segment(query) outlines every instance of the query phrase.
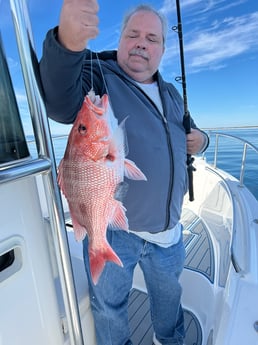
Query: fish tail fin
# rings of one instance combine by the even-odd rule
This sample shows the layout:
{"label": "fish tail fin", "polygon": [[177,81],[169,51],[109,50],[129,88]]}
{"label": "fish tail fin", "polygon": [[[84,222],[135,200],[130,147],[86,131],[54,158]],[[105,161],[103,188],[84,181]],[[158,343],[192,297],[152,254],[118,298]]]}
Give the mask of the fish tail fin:
{"label": "fish tail fin", "polygon": [[125,163],[124,161],[125,166],[124,173],[127,178],[135,180],[144,180],[146,181],[147,179],[145,175],[143,173],[136,165],[134,162],[128,159],[125,159]]}
{"label": "fish tail fin", "polygon": [[101,250],[96,250],[90,249],[89,251],[89,255],[90,269],[92,278],[94,285],[96,285],[107,261],[113,262],[119,266],[123,267],[123,265],[121,261],[114,251],[113,250],[108,243],[105,243],[104,247],[101,248]]}

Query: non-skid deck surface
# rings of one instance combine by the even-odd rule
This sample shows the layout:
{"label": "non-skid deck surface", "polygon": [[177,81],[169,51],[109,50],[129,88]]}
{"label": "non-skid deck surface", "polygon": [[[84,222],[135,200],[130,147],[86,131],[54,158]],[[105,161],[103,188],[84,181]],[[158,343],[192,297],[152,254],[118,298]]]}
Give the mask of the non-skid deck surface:
{"label": "non-skid deck surface", "polygon": [[203,275],[213,283],[214,281],[215,266],[214,261],[214,252],[212,242],[207,228],[202,219],[197,216],[191,211],[185,208],[182,213],[181,221],[183,225],[184,229],[184,241],[186,252],[185,268],[195,271]]}
{"label": "non-skid deck surface", "polygon": [[[136,289],[133,289],[130,294],[129,307],[129,316],[131,331],[131,339],[134,345],[152,345],[153,330],[151,322],[149,303],[148,295],[144,292],[140,291]],[[184,310],[185,323],[186,337],[185,341],[186,345],[201,345],[202,340],[201,329],[199,323],[197,319],[190,311]]]}

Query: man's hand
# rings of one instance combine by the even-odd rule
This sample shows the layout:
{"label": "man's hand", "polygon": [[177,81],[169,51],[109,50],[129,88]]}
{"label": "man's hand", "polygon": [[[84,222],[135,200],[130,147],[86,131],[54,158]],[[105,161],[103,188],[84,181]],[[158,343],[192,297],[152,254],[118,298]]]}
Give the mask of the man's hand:
{"label": "man's hand", "polygon": [[86,46],[89,39],[95,38],[98,34],[98,18],[97,13],[99,8],[97,0],[64,0],[61,12],[60,17],[58,32],[58,41],[67,49],[74,51],[82,51]]}
{"label": "man's hand", "polygon": [[199,130],[195,129],[191,129],[191,133],[187,134],[187,153],[190,154],[195,154],[199,152],[203,149],[204,149],[204,145],[206,140],[205,138],[205,134],[203,133]]}

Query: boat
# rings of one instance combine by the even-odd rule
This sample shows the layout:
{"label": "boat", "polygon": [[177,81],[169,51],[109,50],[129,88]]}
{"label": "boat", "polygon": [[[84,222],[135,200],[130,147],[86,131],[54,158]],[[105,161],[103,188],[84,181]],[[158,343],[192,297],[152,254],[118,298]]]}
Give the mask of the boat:
{"label": "boat", "polygon": [[[67,203],[61,195],[56,180],[56,164],[53,140],[41,95],[31,29],[25,0],[10,0],[21,65],[34,132],[36,156],[32,156],[29,148],[30,144],[24,131],[11,76],[5,56],[3,41],[0,41],[0,201],[1,205],[0,212],[1,227],[0,236],[0,345],[96,345],[93,320],[90,307],[87,282],[82,255],[82,244],[75,241]],[[210,164],[203,154],[194,158],[194,200],[190,202],[187,194],[185,198],[181,220],[184,227],[183,233],[186,252],[185,268],[180,279],[183,288],[182,303],[184,309],[186,336],[185,345],[258,345],[258,201],[244,183],[247,150],[258,155],[258,148],[250,142],[225,133],[213,132],[216,140],[214,147],[214,161]],[[141,270],[137,267],[130,296],[129,315],[133,345],[152,345],[153,334],[148,296]],[[220,154],[220,140],[224,137],[240,141],[243,146],[239,179],[218,166],[218,158]]]}

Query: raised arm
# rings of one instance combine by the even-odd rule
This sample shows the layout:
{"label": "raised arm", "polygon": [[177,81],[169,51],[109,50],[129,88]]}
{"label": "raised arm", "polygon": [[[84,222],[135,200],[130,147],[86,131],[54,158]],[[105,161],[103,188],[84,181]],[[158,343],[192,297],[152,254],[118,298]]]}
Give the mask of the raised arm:
{"label": "raised arm", "polygon": [[58,26],[48,32],[43,47],[43,54],[40,63],[40,74],[42,83],[44,99],[49,117],[59,122],[66,123],[72,123],[83,101],[84,95],[88,91],[82,88],[87,86],[87,82],[82,82],[82,73],[86,52],[85,48],[89,40],[96,37],[98,33],[98,16],[97,18],[98,4],[96,0],[64,0],[60,16],[60,21]]}

